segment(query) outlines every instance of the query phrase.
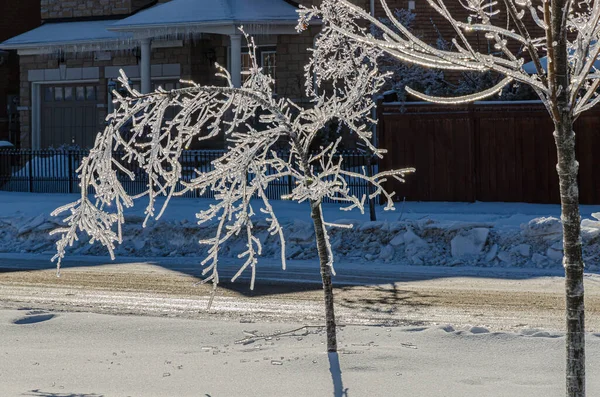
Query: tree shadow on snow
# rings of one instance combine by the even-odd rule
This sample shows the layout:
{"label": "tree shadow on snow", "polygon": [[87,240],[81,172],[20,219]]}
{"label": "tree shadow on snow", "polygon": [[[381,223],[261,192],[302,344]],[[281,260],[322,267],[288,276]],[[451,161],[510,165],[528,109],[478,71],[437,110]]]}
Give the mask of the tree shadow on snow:
{"label": "tree shadow on snow", "polygon": [[333,388],[333,397],[349,397],[348,392],[348,388],[344,389],[342,378],[342,373],[339,361],[339,356],[337,352],[329,352],[328,355],[329,363],[330,367],[329,368],[332,380]]}
{"label": "tree shadow on snow", "polygon": [[405,290],[399,289],[397,284],[383,286],[379,285],[372,286],[352,287],[342,287],[337,290],[337,304],[343,307],[351,309],[358,309],[379,314],[393,314],[398,310],[398,306],[403,306],[420,307],[431,306],[431,304],[423,301],[424,299],[434,297],[434,295],[425,294],[415,291]]}
{"label": "tree shadow on snow", "polygon": [[103,395],[92,393],[93,394],[79,393],[64,393],[44,392],[39,389],[35,389],[29,391],[22,394],[24,396],[49,397],[103,397]]}

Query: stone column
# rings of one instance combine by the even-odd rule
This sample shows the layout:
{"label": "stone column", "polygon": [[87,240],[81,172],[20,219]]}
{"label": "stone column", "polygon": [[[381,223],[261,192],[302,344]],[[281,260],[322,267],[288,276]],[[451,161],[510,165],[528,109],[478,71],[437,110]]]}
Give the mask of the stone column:
{"label": "stone column", "polygon": [[231,76],[234,87],[241,87],[241,34],[235,34],[230,36],[231,51],[230,72]]}
{"label": "stone column", "polygon": [[141,93],[145,94],[152,92],[151,75],[151,39],[144,39],[140,41],[141,55],[140,65],[141,87]]}

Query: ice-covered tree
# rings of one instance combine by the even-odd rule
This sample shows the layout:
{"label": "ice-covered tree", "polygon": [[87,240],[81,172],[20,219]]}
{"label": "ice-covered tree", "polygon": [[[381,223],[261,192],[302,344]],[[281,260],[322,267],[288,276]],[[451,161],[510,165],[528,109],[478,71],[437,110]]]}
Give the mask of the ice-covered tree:
{"label": "ice-covered tree", "polygon": [[[389,89],[395,92],[399,101],[404,102],[409,98],[404,87],[412,87],[431,95],[438,95],[443,94],[449,91],[450,86],[444,79],[444,75],[442,71],[403,62],[398,62],[397,58],[385,53],[379,59],[378,63],[380,70],[390,73],[384,88]],[[394,9],[393,14],[394,20],[400,23],[412,32],[414,25],[414,21],[416,14],[408,10],[402,9]],[[384,32],[375,25],[371,25],[371,32],[375,38],[383,38]],[[378,18],[380,22],[388,28],[394,30],[394,24],[390,18]],[[440,37],[437,45],[440,49],[447,43]]]}
{"label": "ice-covered tree", "polygon": [[[321,7],[303,10],[304,18],[320,17],[326,28],[333,29],[372,48],[381,50],[401,61],[436,69],[481,72],[492,71],[505,77],[494,86],[473,94],[453,98],[428,95],[409,88],[408,92],[423,100],[440,103],[456,104],[480,100],[496,94],[513,81],[530,86],[542,101],[554,124],[554,136],[558,157],[557,171],[559,180],[562,214],[566,300],[566,388],[568,397],[581,397],[585,395],[584,287],[583,280],[584,265],[581,246],[579,200],[577,179],[578,165],[575,155],[575,136],[573,125],[578,116],[599,103],[600,71],[596,67],[600,50],[600,0],[463,0],[459,2],[469,15],[463,20],[451,12],[444,0],[424,0],[452,26],[456,33],[452,50],[442,50],[423,41],[398,22],[384,0],[379,0],[395,29],[391,29],[359,7],[346,0],[323,0]],[[469,32],[482,32],[496,53],[481,53],[469,40]],[[349,19],[375,25],[385,33],[379,40],[366,29],[357,32],[346,28]],[[528,62],[533,62],[536,72],[532,74],[526,72],[523,65]]]}
{"label": "ice-covered tree", "polygon": [[[280,178],[293,178],[296,183],[287,199],[307,203],[314,225],[324,291],[328,351],[336,351],[337,347],[332,285],[333,257],[327,229],[347,226],[333,224],[324,219],[321,204],[325,197],[340,202],[344,208],[364,210],[365,196],[356,197],[349,189],[347,177],[360,178],[373,185],[371,198],[383,195],[387,200],[386,209],[391,209],[393,193],[386,192],[383,185],[387,178],[402,179],[411,169],[383,172],[369,177],[366,171],[345,171],[338,150],[342,136],[316,152],[309,150],[318,133],[334,122],[349,131],[378,157],[386,152],[371,145],[370,113],[374,105],[371,98],[382,86],[385,75],[379,72],[376,61],[380,51],[348,38],[333,29],[325,28],[317,39],[310,62],[306,67],[306,95],[311,98],[311,106],[301,107],[290,100],[274,96],[272,79],[262,71],[256,62],[254,41],[247,36],[253,65],[248,72],[242,87],[234,88],[230,75],[221,67],[219,76],[224,79],[224,86],[202,86],[189,81],[186,88],[142,94],[131,88],[124,73],[120,80],[128,94],[115,93],[115,111],[107,117],[108,127],[98,135],[94,146],[79,168],[81,196],[77,201],[57,209],[53,215],[68,213],[65,226],[51,232],[59,235],[56,257],[59,265],[67,249],[82,233],[106,246],[113,258],[115,245],[121,242],[125,208],[133,205],[135,199],[146,198],[146,219],[161,216],[171,198],[193,190],[214,192],[215,202],[196,215],[200,224],[217,219],[216,236],[200,243],[208,246],[208,256],[202,261],[204,281],[212,281],[215,289],[219,281],[219,250],[233,235],[246,235],[245,251],[238,254],[244,261],[233,280],[249,268],[253,289],[261,242],[252,231],[257,212],[265,213],[271,234],[280,237],[282,267],[287,267],[284,234],[266,194],[268,184]],[[227,148],[221,158],[213,161],[213,170],[199,173],[192,181],[182,181],[181,153],[195,140],[210,139],[224,132]],[[148,181],[147,190],[136,196],[129,196],[119,179],[119,173],[136,177],[128,168],[128,163],[136,163],[146,174]],[[359,28],[353,21],[338,21],[345,31],[359,33]],[[290,153],[282,158],[275,149],[285,145]],[[161,207],[156,204],[159,196],[167,197]],[[124,154],[122,158],[115,156],[116,150]],[[167,112],[175,115],[167,119]]]}
{"label": "ice-covered tree", "polygon": [[[404,88],[408,87],[431,96],[466,95],[486,90],[498,84],[504,76],[490,70],[482,72],[478,71],[463,71],[449,80],[446,79],[442,70],[413,64],[401,61],[392,55],[385,53],[379,59],[379,69],[391,74],[383,88],[390,90],[385,95],[395,92],[398,100],[402,102],[408,101],[410,97]],[[505,101],[535,99],[537,94],[527,85],[512,82],[506,85],[499,95],[498,100]],[[394,24],[400,24],[413,33],[415,19],[417,15],[413,12],[405,9],[393,9],[394,22],[390,18],[382,17],[378,18],[386,27],[399,34]],[[431,21],[431,29],[437,33],[437,39],[434,45],[440,50],[449,51],[453,50],[453,44],[445,39],[435,24]],[[384,32],[376,26],[371,26],[371,32],[376,39],[384,38]],[[486,53],[493,53],[499,51],[488,45]]]}

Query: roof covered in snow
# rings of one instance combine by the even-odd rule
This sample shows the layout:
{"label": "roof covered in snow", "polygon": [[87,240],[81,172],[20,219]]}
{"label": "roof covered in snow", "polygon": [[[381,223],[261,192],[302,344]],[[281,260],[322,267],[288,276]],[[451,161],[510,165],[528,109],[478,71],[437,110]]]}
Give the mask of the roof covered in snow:
{"label": "roof covered in snow", "polygon": [[110,30],[121,30],[126,31],[156,27],[189,26],[201,26],[221,24],[233,24],[238,25],[246,23],[267,24],[296,24],[298,16],[297,8],[284,0],[174,0],[147,9],[113,24]]}
{"label": "roof covered in snow", "polygon": [[108,31],[107,28],[114,23],[114,20],[101,20],[97,21],[88,21],[49,23],[44,24],[39,27],[0,43],[0,48],[5,49],[20,49],[50,46],[67,46],[88,45],[98,43],[103,43],[109,41],[127,40],[131,38],[131,34],[124,32],[120,32]]}

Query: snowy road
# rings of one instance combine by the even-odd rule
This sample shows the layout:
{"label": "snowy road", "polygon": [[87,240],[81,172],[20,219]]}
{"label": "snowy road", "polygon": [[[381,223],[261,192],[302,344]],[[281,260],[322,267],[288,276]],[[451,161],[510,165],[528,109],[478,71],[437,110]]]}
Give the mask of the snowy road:
{"label": "snowy road", "polygon": [[[199,268],[195,259],[137,260],[131,263],[109,263],[98,258],[70,257],[60,278],[56,278],[53,266],[41,257],[4,254],[0,258],[0,306],[6,308],[27,308],[119,314],[139,314],[157,316],[172,316],[197,319],[216,318],[239,320],[297,321],[309,324],[320,324],[322,317],[321,295],[318,272],[313,261],[290,261],[288,270],[282,271],[275,262],[261,261],[255,291],[249,291],[247,282],[223,283],[210,314],[205,311],[211,287],[197,285]],[[534,328],[556,331],[563,330],[563,279],[550,271],[467,268],[404,267],[371,268],[366,273],[363,265],[340,262],[335,280],[339,322],[347,324],[433,325],[442,324],[486,326],[494,330],[517,331]],[[587,330],[600,332],[600,277],[588,274],[586,281]],[[223,263],[222,280],[237,268]]]}
{"label": "snowy road", "polygon": [[[349,326],[339,330],[340,354],[330,356],[326,355],[322,330],[310,327],[308,335],[301,330],[291,335],[259,340],[247,345],[234,343],[248,336],[247,331],[264,335],[293,329],[302,325],[296,322],[247,324],[238,321],[173,319],[152,317],[102,315],[86,313],[64,313],[0,310],[0,330],[3,342],[0,348],[0,381],[2,396],[85,397],[115,396],[176,397],[259,397],[383,397],[396,396],[459,397],[472,396],[501,397],[564,396],[563,373],[564,337],[550,333],[525,334],[483,333],[478,328],[458,329],[447,327],[383,327]],[[588,338],[588,396],[600,395],[600,338],[590,334]]]}
{"label": "snowy road", "polygon": [[[307,325],[322,326],[322,297],[314,261],[291,261],[285,273],[275,262],[261,261],[255,292],[248,291],[247,282],[223,283],[210,313],[205,310],[211,286],[197,285],[199,270],[196,258],[160,259],[115,263],[96,257],[70,257],[59,279],[47,258],[31,255],[0,254],[0,332],[3,336],[0,352],[0,385],[3,396],[74,396],[89,397],[112,396],[296,397],[399,396],[455,397],[474,396],[501,397],[562,396],[564,359],[563,314],[563,279],[555,272],[544,270],[373,266],[365,272],[364,264],[339,263],[335,294],[340,332],[340,355],[328,357],[324,351],[324,336],[320,328],[311,326],[309,335],[299,331],[292,336],[263,339],[248,345],[234,343],[253,331],[266,335]],[[587,353],[588,395],[600,395],[600,336],[592,333],[600,331],[600,276],[589,274],[586,278],[588,345]],[[223,263],[223,278],[237,267]]]}

